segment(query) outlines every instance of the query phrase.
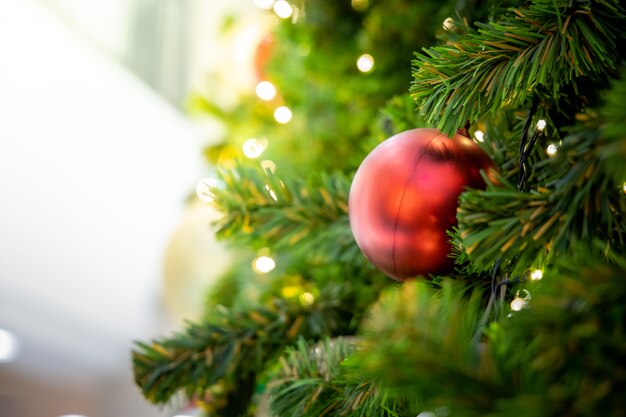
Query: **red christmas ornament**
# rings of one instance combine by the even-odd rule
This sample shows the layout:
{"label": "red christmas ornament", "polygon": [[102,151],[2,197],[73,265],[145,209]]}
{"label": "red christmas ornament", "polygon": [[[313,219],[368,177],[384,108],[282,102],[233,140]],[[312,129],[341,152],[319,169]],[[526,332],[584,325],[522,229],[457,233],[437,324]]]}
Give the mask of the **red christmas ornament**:
{"label": "red christmas ornament", "polygon": [[449,138],[436,129],[422,128],[402,132],[379,144],[363,161],[356,173],[351,186],[349,198],[349,218],[352,231],[358,245],[367,258],[378,268],[396,280],[402,281],[417,275],[450,273],[454,262],[448,257],[450,247],[447,231],[457,224],[456,215],[459,194],[466,188],[486,188],[480,173],[482,169],[489,175],[495,171],[493,163],[487,154],[468,138],[457,133],[453,138]]}

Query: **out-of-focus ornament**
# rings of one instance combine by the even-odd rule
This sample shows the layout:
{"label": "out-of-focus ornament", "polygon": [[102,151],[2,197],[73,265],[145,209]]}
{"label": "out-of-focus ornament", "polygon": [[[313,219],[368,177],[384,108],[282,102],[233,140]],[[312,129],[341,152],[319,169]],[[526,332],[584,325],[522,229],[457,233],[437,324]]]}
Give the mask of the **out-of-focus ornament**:
{"label": "out-of-focus ornament", "polygon": [[206,291],[213,286],[232,265],[234,258],[233,252],[215,239],[215,229],[210,224],[224,215],[208,205],[198,202],[186,207],[179,225],[172,235],[164,254],[163,265],[164,290],[163,295],[165,304],[176,323],[181,323],[187,320],[195,320],[200,318],[206,306]]}
{"label": "out-of-focus ornament", "polygon": [[454,262],[449,258],[450,246],[447,231],[457,224],[456,215],[459,194],[466,188],[484,188],[485,184],[480,172],[484,170],[491,179],[495,171],[494,164],[486,153],[473,141],[458,133],[451,139],[436,129],[421,128],[399,133],[378,145],[364,160],[356,173],[351,186],[349,201],[349,216],[351,228],[357,244],[365,255],[375,266],[394,279],[401,281],[419,275],[450,273]]}
{"label": "out-of-focus ornament", "polygon": [[274,47],[274,38],[270,33],[262,38],[257,47],[254,56],[254,69],[258,80],[265,80],[267,75],[265,70],[268,63],[273,53]]}

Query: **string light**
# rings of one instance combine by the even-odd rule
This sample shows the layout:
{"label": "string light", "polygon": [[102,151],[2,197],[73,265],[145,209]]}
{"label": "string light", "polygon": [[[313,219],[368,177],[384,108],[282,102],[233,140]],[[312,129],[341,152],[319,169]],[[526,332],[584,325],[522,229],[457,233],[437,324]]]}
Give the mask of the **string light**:
{"label": "string light", "polygon": [[475,139],[479,142],[484,142],[484,132],[481,130],[475,130],[474,135]]}
{"label": "string light", "polygon": [[351,2],[351,6],[357,11],[362,11],[366,10],[369,6],[369,0],[352,0]]}
{"label": "string light", "polygon": [[305,292],[300,295],[299,299],[302,305],[307,306],[309,306],[313,304],[315,300],[315,298],[313,294],[309,292]]}
{"label": "string light", "polygon": [[267,139],[263,138],[260,139],[252,138],[246,141],[242,146],[242,150],[245,156],[251,159],[254,159],[258,157],[266,150],[268,143]]}
{"label": "string light", "polygon": [[277,16],[283,19],[286,19],[290,17],[293,13],[293,9],[291,5],[285,0],[277,0],[273,5],[273,9]]}
{"label": "string light", "polygon": [[442,25],[445,30],[450,30],[454,29],[454,21],[452,17],[449,17],[445,19]]}
{"label": "string light", "polygon": [[359,71],[364,73],[368,73],[372,71],[374,67],[374,58],[369,54],[362,54],[357,60],[356,64]]}
{"label": "string light", "polygon": [[208,177],[201,180],[197,183],[196,190],[196,194],[201,201],[207,202],[211,202],[215,199],[215,195],[213,193],[213,189],[218,186],[218,182],[216,178]]}
{"label": "string light", "polygon": [[536,130],[539,132],[542,132],[545,128],[547,123],[546,122],[545,120],[541,119],[537,122],[536,126]]}
{"label": "string light", "polygon": [[522,298],[518,296],[514,299],[511,302],[510,306],[513,311],[518,311],[522,310],[525,306],[526,305],[526,301]]}
{"label": "string light", "polygon": [[626,182],[624,182],[622,186],[623,192],[626,193]]}
{"label": "string light", "polygon": [[257,84],[256,89],[256,94],[261,100],[265,101],[269,101],[273,100],[276,96],[277,92],[276,88],[271,82],[267,81],[262,81]]}
{"label": "string light", "polygon": [[268,185],[266,184],[264,187],[268,192],[269,193],[271,198],[275,201],[277,201],[277,196],[273,189]]}
{"label": "string light", "polygon": [[522,292],[526,294],[525,295],[522,299],[519,294],[519,290],[516,294],[515,298],[511,301],[510,306],[512,311],[519,311],[526,307],[531,300],[531,295],[529,291],[523,288]]}
{"label": "string light", "polygon": [[253,0],[254,4],[259,8],[266,10],[272,9],[272,8],[274,4],[275,0]]}
{"label": "string light", "polygon": [[261,166],[265,172],[269,171],[270,173],[274,173],[276,169],[276,164],[271,160],[265,160],[261,161]]}
{"label": "string light", "polygon": [[537,281],[542,279],[543,277],[543,273],[541,270],[537,269],[531,273],[531,280]]}
{"label": "string light", "polygon": [[547,147],[546,151],[548,155],[552,157],[556,155],[558,150],[558,148],[556,144],[551,144]]}
{"label": "string light", "polygon": [[279,123],[284,124],[288,123],[291,119],[292,117],[292,113],[290,109],[288,107],[284,106],[280,106],[275,110],[274,115],[275,120]]}
{"label": "string light", "polygon": [[254,271],[258,273],[265,274],[271,272],[276,266],[275,260],[270,257],[265,255],[263,255],[256,258],[252,261],[252,267]]}

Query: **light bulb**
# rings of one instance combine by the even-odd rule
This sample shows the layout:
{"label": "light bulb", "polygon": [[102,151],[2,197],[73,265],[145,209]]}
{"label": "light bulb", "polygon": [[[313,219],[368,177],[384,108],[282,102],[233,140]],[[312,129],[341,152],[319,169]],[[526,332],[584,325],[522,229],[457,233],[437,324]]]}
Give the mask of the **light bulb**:
{"label": "light bulb", "polygon": [[537,269],[531,273],[531,280],[541,280],[543,277],[543,273],[541,270]]}
{"label": "light bulb", "polygon": [[525,306],[526,302],[523,298],[519,297],[517,297],[511,301],[510,306],[513,311],[518,311],[522,310]]}
{"label": "light bulb", "polygon": [[269,171],[270,173],[274,173],[276,169],[276,164],[271,160],[265,160],[261,161],[261,166],[266,173]]}
{"label": "light bulb", "polygon": [[277,201],[277,196],[273,189],[268,185],[266,184],[264,187],[268,192],[269,193],[271,198],[275,201]]}
{"label": "light bulb", "polygon": [[369,0],[351,0],[351,6],[357,11],[362,11],[366,10],[369,6]]}
{"label": "light bulb", "polygon": [[474,132],[474,136],[477,141],[480,142],[484,142],[484,132],[480,130],[475,130]]}
{"label": "light bulb", "polygon": [[253,270],[259,273],[264,274],[268,273],[274,269],[276,265],[275,261],[271,257],[263,255],[258,257],[253,260],[252,265]]}
{"label": "light bulb", "polygon": [[367,73],[372,71],[374,67],[374,58],[369,54],[362,54],[357,60],[357,67],[360,72]]}
{"label": "light bulb", "polygon": [[269,101],[273,100],[276,96],[277,92],[276,88],[271,82],[267,81],[262,81],[257,84],[256,89],[256,94],[261,100],[265,101]]}
{"label": "light bulb", "polygon": [[196,194],[201,201],[207,202],[211,202],[215,199],[215,195],[214,195],[212,190],[217,187],[218,183],[217,179],[210,177],[201,180],[197,183],[196,190]]}
{"label": "light bulb", "polygon": [[541,132],[545,129],[546,125],[546,121],[542,119],[541,119],[537,122],[536,127],[537,131],[540,132]]}
{"label": "light bulb", "polygon": [[291,5],[285,0],[277,0],[273,5],[273,9],[277,16],[283,19],[287,19],[288,18],[292,15],[293,11],[293,9]]}
{"label": "light bulb", "polygon": [[454,21],[452,17],[449,17],[445,19],[442,25],[445,30],[450,30],[454,29]]}
{"label": "light bulb", "polygon": [[301,294],[299,298],[302,305],[307,306],[309,306],[313,304],[315,300],[315,298],[313,294],[309,292],[305,292]]}
{"label": "light bulb", "polygon": [[246,141],[242,146],[242,150],[245,156],[252,159],[259,157],[263,153],[267,147],[268,143],[267,139],[263,138],[260,139],[252,138]]}
{"label": "light bulb", "polygon": [[548,155],[552,157],[556,155],[558,150],[558,148],[556,144],[551,144],[547,147],[546,151]]}
{"label": "light bulb", "polygon": [[282,124],[286,124],[287,123],[291,120],[292,116],[292,112],[289,108],[285,106],[281,106],[276,109],[274,113],[274,117],[277,122]]}

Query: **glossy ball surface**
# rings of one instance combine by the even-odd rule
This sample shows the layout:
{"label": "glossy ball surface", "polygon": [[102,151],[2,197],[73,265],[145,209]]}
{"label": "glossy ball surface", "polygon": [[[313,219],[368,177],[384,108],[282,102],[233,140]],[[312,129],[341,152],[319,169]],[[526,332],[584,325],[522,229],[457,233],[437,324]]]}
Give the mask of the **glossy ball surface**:
{"label": "glossy ball surface", "polygon": [[436,129],[420,128],[399,133],[378,145],[364,160],[355,174],[350,190],[349,203],[349,213],[350,225],[357,244],[365,255],[375,266],[394,279],[401,281],[419,275],[450,273],[454,262],[449,258],[450,246],[447,231],[457,224],[456,217],[459,196],[465,188],[485,188],[485,183],[479,171],[483,170],[489,175],[493,173],[495,168],[490,158],[478,145],[468,138],[459,134],[449,138]]}

